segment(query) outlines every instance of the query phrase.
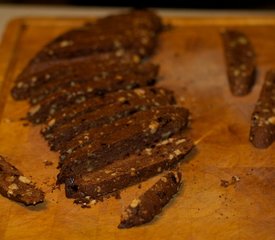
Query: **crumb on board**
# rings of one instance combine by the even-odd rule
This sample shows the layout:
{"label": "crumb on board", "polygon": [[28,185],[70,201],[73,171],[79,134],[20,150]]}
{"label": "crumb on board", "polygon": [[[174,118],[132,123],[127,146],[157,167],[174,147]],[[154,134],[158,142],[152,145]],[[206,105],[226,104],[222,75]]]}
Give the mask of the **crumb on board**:
{"label": "crumb on board", "polygon": [[45,166],[49,166],[53,165],[53,162],[48,160],[44,160],[43,162]]}
{"label": "crumb on board", "polygon": [[73,203],[76,204],[81,205],[81,208],[91,208],[91,205],[94,205],[98,202],[94,199],[90,199],[92,198],[90,196],[86,196],[82,198],[75,199]]}
{"label": "crumb on board", "polygon": [[225,187],[229,187],[227,186],[233,185],[240,181],[240,177],[239,177],[235,175],[234,177],[233,175],[230,181],[222,179],[221,180],[220,186]]}

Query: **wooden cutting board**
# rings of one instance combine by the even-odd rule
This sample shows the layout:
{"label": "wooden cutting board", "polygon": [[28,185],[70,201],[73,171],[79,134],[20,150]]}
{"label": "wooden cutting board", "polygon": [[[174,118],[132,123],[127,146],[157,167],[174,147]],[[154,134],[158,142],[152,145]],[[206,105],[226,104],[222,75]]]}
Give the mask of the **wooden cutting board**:
{"label": "wooden cutting board", "polygon": [[[181,167],[184,175],[184,185],[179,194],[152,223],[128,230],[117,229],[122,209],[135,197],[153,183],[155,179],[142,184],[141,190],[136,185],[123,192],[119,200],[113,198],[97,204],[86,210],[73,204],[72,200],[65,198],[63,186],[60,190],[52,190],[52,185],[56,180],[58,155],[49,151],[46,143],[39,134],[40,127],[24,126],[26,122],[20,120],[26,113],[29,105],[25,102],[15,102],[10,95],[10,89],[15,78],[33,55],[49,40],[68,29],[81,25],[87,19],[41,18],[23,18],[12,21],[8,26],[4,36],[0,52],[0,79],[1,83],[0,114],[0,153],[6,156],[28,176],[46,191],[46,203],[33,207],[25,207],[0,196],[0,240],[49,239],[125,239],[129,240],[170,239],[259,239],[270,240],[275,239],[275,144],[264,150],[255,149],[249,142],[248,137],[251,113],[258,96],[266,70],[275,66],[275,18],[239,18],[164,18],[165,22],[175,25],[172,29],[161,34],[159,46],[153,61],[161,65],[159,85],[165,86],[175,91],[181,105],[189,107],[192,114],[192,124],[187,133],[195,139],[197,147],[183,162]],[[259,68],[256,85],[247,97],[234,97],[230,94],[226,78],[222,47],[219,32],[226,27],[230,27],[242,30],[251,38],[257,52]],[[232,176],[238,176],[240,181],[226,188],[220,185],[221,179],[230,180]],[[54,162],[53,166],[45,166],[45,160]]]}

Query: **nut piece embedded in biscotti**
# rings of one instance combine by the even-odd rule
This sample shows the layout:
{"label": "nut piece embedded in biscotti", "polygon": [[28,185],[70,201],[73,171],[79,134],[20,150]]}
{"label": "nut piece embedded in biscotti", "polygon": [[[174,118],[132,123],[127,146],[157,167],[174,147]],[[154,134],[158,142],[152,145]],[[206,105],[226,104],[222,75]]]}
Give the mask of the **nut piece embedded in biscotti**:
{"label": "nut piece embedded in biscotti", "polygon": [[236,96],[242,96],[248,94],[251,90],[253,86],[255,81],[256,69],[256,63],[254,50],[252,45],[250,41],[247,36],[243,33],[239,31],[235,30],[225,30],[222,34],[227,71],[228,80],[232,94]]}
{"label": "nut piece embedded in biscotti", "polygon": [[178,191],[181,185],[181,172],[170,172],[159,179],[153,186],[146,191],[138,198],[133,200],[127,208],[123,212],[121,216],[121,221],[118,228],[129,228],[147,223],[151,221],[155,216],[161,212],[163,207],[167,204]]}
{"label": "nut piece embedded in biscotti", "polygon": [[44,201],[44,193],[40,189],[36,188],[34,184],[18,170],[4,159],[4,157],[0,156],[0,194],[14,201],[22,203],[26,205],[35,205],[39,203]]}
{"label": "nut piece embedded in biscotti", "polygon": [[267,72],[258,101],[257,102],[251,118],[250,140],[255,147],[260,148],[266,148],[274,142],[275,138],[275,70],[271,70]]}

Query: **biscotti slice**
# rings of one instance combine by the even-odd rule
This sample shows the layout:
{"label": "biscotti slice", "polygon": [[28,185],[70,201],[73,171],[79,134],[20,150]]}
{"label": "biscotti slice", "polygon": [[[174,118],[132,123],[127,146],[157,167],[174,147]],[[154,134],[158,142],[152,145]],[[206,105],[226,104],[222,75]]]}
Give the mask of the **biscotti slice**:
{"label": "biscotti slice", "polygon": [[[84,57],[61,61],[61,62],[53,64],[52,62],[45,64],[42,69],[38,67],[32,69],[28,67],[29,72],[23,71],[17,78],[14,86],[11,91],[13,98],[17,100],[22,100],[28,98],[39,89],[43,88],[45,84],[59,82],[65,79],[72,79],[84,77],[88,74],[108,71],[112,69],[116,70],[117,68],[121,69],[122,66],[126,69],[131,67],[136,64],[140,63],[140,59],[137,55],[129,54],[125,54],[124,57],[118,57],[114,54],[96,54],[92,56]],[[98,74],[98,76],[95,75],[95,80],[100,80],[103,76],[102,74]]]}
{"label": "biscotti slice", "polygon": [[250,135],[250,140],[255,147],[260,148],[267,148],[275,139],[275,70],[271,70],[267,72],[263,86],[261,91],[260,96],[257,102],[254,110],[252,114],[251,122]]}
{"label": "biscotti slice", "polygon": [[113,91],[113,89],[119,89],[120,86],[127,85],[128,82],[138,82],[146,76],[154,82],[156,76],[158,72],[158,66],[150,63],[140,64],[141,65],[135,64],[136,65],[129,64],[125,65],[119,64],[115,66],[108,66],[104,69],[99,67],[89,72],[82,71],[82,73],[77,76],[68,76],[64,78],[58,79],[56,81],[45,84],[30,94],[30,101],[33,105],[48,97],[67,88],[81,88],[87,85],[92,88],[94,92],[103,91]]}
{"label": "biscotti slice", "polygon": [[170,172],[162,177],[150,188],[146,191],[140,196],[132,201],[128,207],[124,210],[121,216],[121,221],[117,228],[129,228],[147,223],[151,221],[157,215],[161,212],[163,208],[173,197],[179,190],[181,186],[182,182],[182,178],[181,174],[178,170],[177,172]]}
{"label": "biscotti slice", "polygon": [[[27,93],[30,86],[34,86],[41,81],[46,81],[54,77],[45,71],[53,67],[58,67],[76,63],[80,61],[85,61],[86,57],[91,58],[96,62],[102,59],[109,61],[112,59],[125,62],[135,62],[140,61],[140,55],[149,54],[155,47],[156,36],[162,27],[161,19],[151,11],[132,11],[125,14],[108,17],[92,24],[88,24],[76,29],[71,30],[59,36],[42,49],[28,64],[17,78],[15,86],[12,92],[14,98],[18,100],[27,98]],[[43,70],[46,74],[39,75]],[[125,16],[126,21],[122,21]],[[118,21],[114,20],[112,19],[118,19]]]}
{"label": "biscotti slice", "polygon": [[153,51],[156,45],[157,38],[155,33],[144,29],[125,28],[121,31],[113,33],[106,31],[100,32],[95,29],[97,26],[86,27],[85,26],[80,29],[72,30],[64,36],[62,36],[62,40],[56,39],[41,50],[35,57],[31,63],[33,65],[37,63],[50,61],[54,61],[62,59],[68,59],[82,56],[86,56],[99,53],[113,52],[117,55],[122,55],[126,52],[130,52],[138,55],[142,57],[149,56]]}
{"label": "biscotti slice", "polygon": [[242,96],[247,94],[250,92],[255,81],[256,66],[255,55],[253,47],[250,41],[247,36],[243,33],[235,30],[227,30],[222,33],[222,35],[226,64],[227,69],[227,73],[230,89],[233,95],[238,96]]}
{"label": "biscotti slice", "polygon": [[107,93],[117,91],[121,89],[132,89],[140,87],[154,85],[158,69],[155,65],[151,65],[151,71],[148,71],[148,69],[141,74],[137,75],[131,79],[113,79],[109,85],[103,86],[98,88],[94,88],[94,83],[89,81],[84,84],[80,86],[69,87],[62,90],[56,93],[49,95],[48,97],[32,107],[29,112],[27,117],[29,121],[36,124],[45,122],[46,119],[52,116],[61,109],[69,105],[82,102],[91,97],[103,95]]}
{"label": "biscotti slice", "polygon": [[[73,119],[81,117],[84,114],[91,112],[108,105],[113,104],[122,100],[125,99],[125,102],[130,101],[134,98],[136,98],[136,94],[135,89],[131,90],[121,90],[98,97],[94,97],[89,99],[85,99],[83,102],[77,103],[72,104],[68,106],[53,114],[51,118],[47,119],[46,126],[41,133],[45,136],[51,133],[54,129],[59,127],[61,125],[71,122]],[[153,89],[150,86],[149,89]],[[141,89],[146,89],[145,87]]]}
{"label": "biscotti slice", "polygon": [[[140,20],[145,22],[138,17],[137,21],[132,21],[126,22],[121,19],[121,23],[115,22],[111,19],[105,19],[105,21],[99,21],[93,24],[80,27],[69,31],[59,36],[44,47],[35,57],[30,64],[35,64],[40,62],[51,61],[58,59],[74,58],[75,57],[89,55],[98,52],[108,52],[113,51],[118,54],[122,54],[126,51],[130,51],[143,56],[150,54],[155,47],[156,36],[159,27],[153,28],[146,28],[141,24],[137,24]],[[152,21],[152,27],[155,23],[156,18],[152,19],[152,13],[149,13],[150,17],[146,21]],[[129,17],[135,18],[134,10],[129,13]],[[146,13],[143,16],[145,17]]]}
{"label": "biscotti slice", "polygon": [[81,115],[81,117],[72,119],[72,121],[57,128],[49,134],[45,135],[46,140],[47,139],[52,150],[58,150],[63,143],[68,141],[75,137],[83,132],[93,128],[102,126],[102,125],[111,123],[117,120],[135,113],[139,111],[144,111],[154,107],[165,105],[169,105],[175,103],[173,95],[173,92],[162,88],[138,88],[133,91],[134,93],[130,100],[123,98],[118,99],[118,101],[114,103],[98,109],[98,110]]}
{"label": "biscotti slice", "polygon": [[3,156],[0,156],[0,194],[14,201],[22,203],[26,205],[35,205],[39,203],[44,201],[44,193],[40,189],[36,188],[34,184],[27,178],[17,169],[5,160]]}
{"label": "biscotti slice", "polygon": [[97,199],[101,197],[118,191],[132,185],[139,183],[148,179],[153,176],[157,175],[164,171],[173,167],[189,153],[193,147],[193,142],[188,138],[182,135],[179,135],[162,141],[149,148],[145,149],[138,154],[133,154],[126,158],[108,165],[103,168],[93,172],[88,172],[80,173],[77,177],[72,176],[67,178],[65,184],[66,196],[69,198],[81,198],[87,196],[93,199]]}
{"label": "biscotti slice", "polygon": [[61,169],[58,179],[61,183],[66,177],[78,175],[86,171],[94,171],[94,170],[107,165],[130,154],[141,150],[151,145],[160,140],[165,139],[174,134],[179,132],[187,126],[189,113],[187,109],[181,107],[171,106],[163,106],[158,108],[136,113],[128,117],[119,120],[111,124],[85,132],[70,141],[61,153]]}

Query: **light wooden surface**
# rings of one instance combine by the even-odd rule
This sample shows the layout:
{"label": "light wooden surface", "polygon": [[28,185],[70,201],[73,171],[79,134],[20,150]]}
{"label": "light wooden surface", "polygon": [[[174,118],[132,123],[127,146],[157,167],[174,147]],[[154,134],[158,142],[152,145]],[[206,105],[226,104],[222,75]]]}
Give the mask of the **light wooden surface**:
{"label": "light wooden surface", "polygon": [[[64,189],[51,191],[51,184],[55,182],[57,155],[49,151],[46,143],[39,134],[39,127],[23,126],[23,118],[28,108],[27,102],[14,102],[9,93],[15,77],[27,62],[48,40],[70,28],[82,24],[84,19],[32,18],[25,18],[11,22],[4,36],[0,54],[0,78],[2,85],[0,104],[0,153],[6,156],[28,176],[32,176],[33,180],[46,191],[47,202],[36,207],[25,207],[0,197],[0,240],[51,239],[109,239],[145,240],[154,239],[224,239],[256,239],[271,240],[275,239],[275,144],[264,150],[255,149],[248,141],[250,116],[259,93],[265,71],[275,65],[275,18],[165,18],[165,22],[174,23],[174,28],[161,35],[158,49],[153,61],[161,64],[161,80],[159,84],[174,90],[181,104],[188,107],[192,114],[192,124],[188,134],[192,135],[197,144],[196,148],[183,163],[181,167],[184,175],[184,186],[176,198],[167,206],[162,214],[150,224],[127,230],[117,229],[122,208],[140,192],[144,191],[154,180],[142,184],[142,189],[134,186],[122,193],[122,199],[118,200],[112,198],[87,209],[82,209],[64,196]],[[226,79],[222,48],[219,33],[224,27],[234,27],[242,30],[250,36],[257,52],[259,69],[257,81],[252,93],[245,97],[234,97],[230,94]],[[220,179],[230,180],[235,175],[240,177],[240,181],[226,188],[220,186]],[[45,167],[43,160],[53,161],[55,165]]]}

